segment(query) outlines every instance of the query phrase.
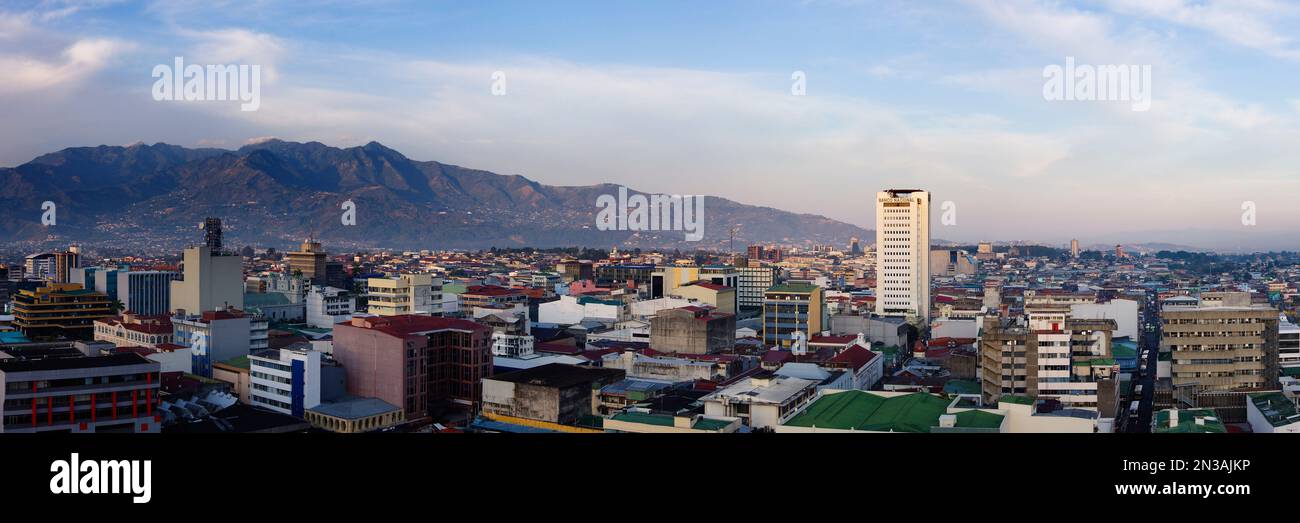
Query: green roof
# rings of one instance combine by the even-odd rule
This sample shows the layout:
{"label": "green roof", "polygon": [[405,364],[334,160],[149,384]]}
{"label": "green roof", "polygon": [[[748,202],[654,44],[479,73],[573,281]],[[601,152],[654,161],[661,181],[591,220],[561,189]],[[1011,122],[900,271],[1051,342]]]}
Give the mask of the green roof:
{"label": "green roof", "polygon": [[1273,427],[1280,427],[1300,422],[1299,412],[1294,402],[1279,392],[1250,394],[1249,399]]}
{"label": "green roof", "polygon": [[810,293],[817,289],[817,286],[809,283],[786,283],[772,286],[766,292],[802,293]]}
{"label": "green roof", "polygon": [[[1154,432],[1159,433],[1226,433],[1226,428],[1212,409],[1179,409],[1178,414],[1178,427],[1169,428],[1170,410],[1163,410],[1156,412]],[[1204,418],[1204,424],[1199,426],[1196,422],[1196,418]]]}
{"label": "green roof", "polygon": [[858,390],[844,392],[826,395],[816,401],[804,411],[785,424],[789,426],[826,428],[830,429],[927,433],[938,424],[938,418],[946,413],[949,400],[926,393],[915,393],[898,396],[886,397]]}
{"label": "green roof", "polygon": [[268,292],[266,293],[244,293],[244,304],[245,308],[252,308],[269,306],[286,305],[290,304],[291,302],[287,295],[276,292]]}
{"label": "green roof", "polygon": [[1159,351],[1157,355],[1158,361],[1172,361],[1172,351]]}
{"label": "green roof", "polygon": [[955,415],[956,419],[956,427],[963,428],[996,429],[1001,427],[1004,417],[1002,415],[980,410],[970,410],[960,412]]}
{"label": "green roof", "polygon": [[1035,400],[1034,398],[1026,396],[1014,395],[1004,395],[999,398],[1000,402],[1010,403],[1024,405],[1030,405],[1034,404]]}

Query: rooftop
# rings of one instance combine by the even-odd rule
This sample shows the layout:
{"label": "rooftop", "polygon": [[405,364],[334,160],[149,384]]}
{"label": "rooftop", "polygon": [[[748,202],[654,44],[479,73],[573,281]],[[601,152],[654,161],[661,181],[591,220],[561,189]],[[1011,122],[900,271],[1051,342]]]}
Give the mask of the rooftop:
{"label": "rooftop", "polygon": [[[895,432],[927,433],[939,424],[939,418],[947,413],[948,400],[928,393],[917,393],[888,397],[858,390],[823,395],[803,412],[785,424],[791,426],[825,428],[832,429]],[[989,412],[966,411],[957,414],[957,427],[974,428],[995,428],[1001,425],[1003,416]]]}

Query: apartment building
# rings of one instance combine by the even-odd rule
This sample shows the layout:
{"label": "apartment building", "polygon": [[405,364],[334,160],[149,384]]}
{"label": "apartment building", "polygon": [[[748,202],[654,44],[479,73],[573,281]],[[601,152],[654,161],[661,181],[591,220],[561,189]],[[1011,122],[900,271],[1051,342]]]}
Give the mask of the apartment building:
{"label": "apartment building", "polygon": [[428,274],[400,274],[381,278],[368,278],[367,283],[367,301],[369,313],[381,316],[394,316],[411,314],[442,315],[441,296],[442,287],[440,281],[435,284],[433,276]]}
{"label": "apartment building", "polygon": [[774,286],[765,291],[763,310],[763,322],[762,335],[765,345],[787,348],[792,345],[794,332],[800,332],[809,337],[828,328],[828,322],[824,321],[825,307],[823,289],[815,285],[804,283],[789,283]]}

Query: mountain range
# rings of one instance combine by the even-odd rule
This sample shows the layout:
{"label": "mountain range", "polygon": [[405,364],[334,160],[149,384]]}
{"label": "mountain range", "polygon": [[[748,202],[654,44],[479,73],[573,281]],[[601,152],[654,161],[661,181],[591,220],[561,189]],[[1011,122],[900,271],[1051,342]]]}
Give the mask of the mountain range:
{"label": "mountain range", "polygon": [[[183,147],[161,143],[150,145],[77,147],[46,154],[13,168],[0,168],[0,241],[122,242],[123,246],[144,242],[183,245],[199,240],[198,224],[206,217],[222,217],[229,244],[286,247],[312,236],[335,248],[465,249],[512,247],[728,248],[733,224],[743,224],[735,234],[737,250],[750,243],[825,244],[844,246],[855,236],[869,244],[874,232],[821,216],[742,204],[722,197],[704,197],[704,240],[688,243],[682,231],[599,231],[595,225],[598,196],[618,194],[619,185],[551,186],[517,175],[505,175],[430,161],[416,161],[375,141],[359,147],[336,148],[318,142],[300,143],[270,139],[235,150]],[[56,225],[42,225],[42,204],[48,200],[57,206]],[[344,201],[355,202],[356,225],[342,224]]]}

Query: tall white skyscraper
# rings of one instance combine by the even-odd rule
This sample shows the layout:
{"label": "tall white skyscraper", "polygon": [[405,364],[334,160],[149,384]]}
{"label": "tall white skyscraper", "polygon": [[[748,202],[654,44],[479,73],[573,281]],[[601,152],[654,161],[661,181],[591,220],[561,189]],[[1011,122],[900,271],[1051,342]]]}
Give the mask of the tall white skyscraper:
{"label": "tall white skyscraper", "polygon": [[915,316],[923,323],[928,323],[930,310],[930,195],[927,191],[908,189],[891,189],[877,193],[876,218],[876,314],[884,316]]}

